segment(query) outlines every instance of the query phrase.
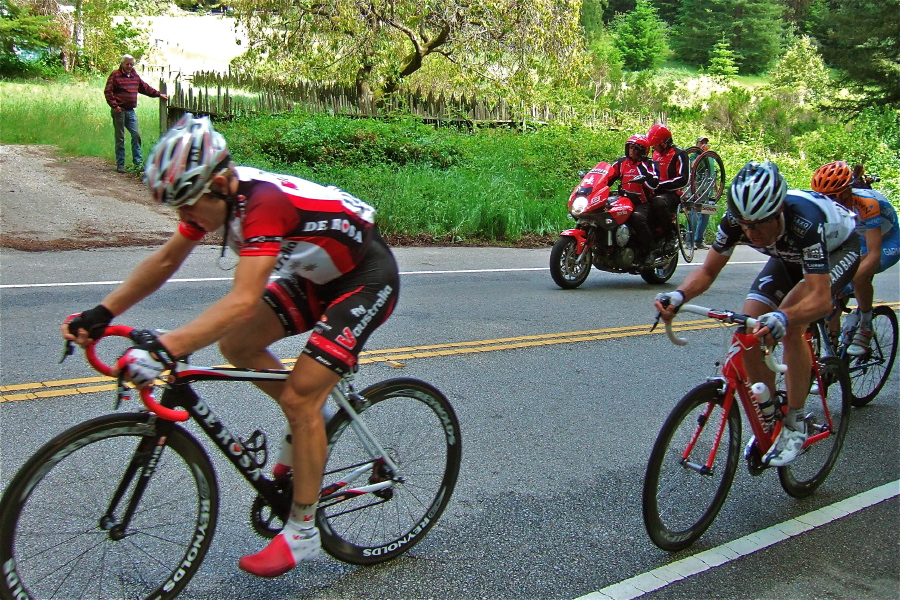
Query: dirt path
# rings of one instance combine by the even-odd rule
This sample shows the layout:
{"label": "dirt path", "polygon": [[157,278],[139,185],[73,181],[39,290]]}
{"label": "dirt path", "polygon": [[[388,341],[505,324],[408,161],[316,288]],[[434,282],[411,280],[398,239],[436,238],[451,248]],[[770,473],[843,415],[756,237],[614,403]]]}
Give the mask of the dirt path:
{"label": "dirt path", "polygon": [[157,244],[168,238],[174,230],[177,221],[173,210],[153,204],[137,174],[118,174],[112,162],[90,157],[60,157],[52,146],[0,145],[0,246],[26,251],[64,250]]}

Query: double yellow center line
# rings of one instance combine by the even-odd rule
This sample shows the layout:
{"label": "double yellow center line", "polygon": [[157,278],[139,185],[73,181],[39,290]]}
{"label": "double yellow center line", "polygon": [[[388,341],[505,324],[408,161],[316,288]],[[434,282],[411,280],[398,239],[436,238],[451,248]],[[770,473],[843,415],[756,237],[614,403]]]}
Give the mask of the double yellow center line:
{"label": "double yellow center line", "polygon": [[[391,366],[402,367],[404,361],[427,358],[509,350],[564,344],[568,344],[649,335],[658,335],[665,332],[661,323],[652,333],[648,324],[581,331],[543,334],[484,340],[363,351],[360,356],[359,364],[385,363]],[[7,402],[111,391],[117,389],[111,378],[103,376],[91,377],[0,386],[0,402]],[[724,327],[720,323],[704,319],[687,321],[675,321],[674,326],[676,331],[699,330]],[[900,306],[900,302],[886,303],[895,310]],[[287,365],[295,364],[296,358],[282,361]]]}
{"label": "double yellow center line", "polygon": [[[650,324],[580,331],[544,334],[419,346],[415,346],[363,351],[360,355],[360,364],[384,363],[398,367],[403,366],[403,361],[418,359],[527,348],[650,335]],[[104,375],[84,378],[49,381],[0,386],[0,402],[7,402],[111,391],[117,389],[113,379]],[[676,322],[676,330],[708,329],[722,326],[707,319]],[[657,335],[665,331],[661,323],[652,334]],[[292,365],[297,359],[285,359],[284,364]]]}

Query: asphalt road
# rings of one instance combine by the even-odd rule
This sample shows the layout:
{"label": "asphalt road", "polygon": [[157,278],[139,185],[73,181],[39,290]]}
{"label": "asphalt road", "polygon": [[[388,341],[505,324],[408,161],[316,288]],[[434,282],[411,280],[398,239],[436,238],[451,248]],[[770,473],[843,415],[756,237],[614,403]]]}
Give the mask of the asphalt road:
{"label": "asphalt road", "polygon": [[[728,501],[708,532],[690,549],[671,555],[654,547],[645,534],[641,514],[641,483],[649,450],[668,411],[684,393],[713,373],[727,342],[725,329],[689,331],[689,345],[680,349],[649,329],[652,295],[671,286],[649,286],[638,277],[594,272],[579,290],[561,291],[552,283],[547,267],[549,250],[419,248],[396,251],[403,272],[399,307],[390,321],[371,337],[368,350],[482,341],[424,357],[364,365],[358,378],[361,386],[392,376],[419,377],[440,387],[455,405],[461,423],[464,454],[460,480],[446,513],[424,541],[395,562],[366,569],[324,558],[272,581],[258,580],[236,569],[237,558],[264,545],[246,523],[252,494],[226,462],[216,460],[224,500],[212,551],[182,597],[199,599],[364,598],[519,599],[635,597],[622,592],[636,577],[656,579],[664,566],[690,571],[690,560],[774,526],[832,515],[812,530],[659,588],[644,598],[897,598],[900,593],[898,490],[900,475],[900,372],[896,368],[880,397],[864,409],[853,410],[845,448],[829,480],[810,498],[795,501],[784,493],[774,472],[752,478],[741,465]],[[49,438],[79,421],[111,411],[112,392],[50,394],[56,382],[95,375],[79,355],[58,366],[61,345],[56,328],[64,315],[93,306],[146,252],[146,248],[56,253],[2,252],[0,345],[0,486],[4,486],[20,464]],[[227,291],[230,274],[216,266],[217,248],[201,248],[170,284],[118,321],[138,327],[171,328],[183,323]],[[278,408],[248,387],[215,397],[211,403],[234,431],[281,428]],[[696,302],[736,310],[764,257],[741,247],[713,290]],[[900,290],[897,267],[875,279],[877,299],[898,305]],[[195,364],[222,364],[214,348],[195,353]],[[279,356],[294,358],[302,340],[276,344]],[[618,330],[602,340],[571,334],[608,328]],[[889,499],[864,507],[873,490],[879,490]],[[531,342],[512,349],[502,340],[524,336]],[[671,283],[676,285],[694,266],[680,265]],[[832,505],[849,499],[853,507],[845,517]]]}

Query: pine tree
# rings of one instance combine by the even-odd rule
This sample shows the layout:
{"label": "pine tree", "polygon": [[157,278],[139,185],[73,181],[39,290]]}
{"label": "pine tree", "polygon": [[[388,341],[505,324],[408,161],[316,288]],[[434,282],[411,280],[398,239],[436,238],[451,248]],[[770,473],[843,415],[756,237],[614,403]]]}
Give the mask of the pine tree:
{"label": "pine tree", "polygon": [[817,38],[821,43],[821,51],[826,63],[841,70],[840,83],[858,95],[854,99],[838,102],[838,106],[856,113],[870,106],[874,107],[885,105],[900,109],[900,26],[900,0],[842,0],[838,2],[825,2],[819,5],[818,22],[815,28]]}
{"label": "pine tree", "polygon": [[810,37],[803,35],[795,38],[786,51],[769,73],[771,84],[776,87],[792,88],[798,92],[802,99],[816,100],[826,93],[830,85],[830,80],[827,69],[822,58],[819,54]]}
{"label": "pine tree", "polygon": [[634,10],[618,17],[614,20],[611,27],[615,37],[615,43],[623,59],[625,68],[635,71],[653,69],[664,61],[668,50],[665,24],[659,19],[656,9],[650,0],[638,0]]}
{"label": "pine tree", "polygon": [[711,59],[707,70],[708,74],[717,80],[724,83],[734,78],[738,72],[738,68],[735,63],[735,53],[731,50],[728,41],[723,37],[716,45],[711,53]]}
{"label": "pine tree", "polygon": [[736,63],[741,73],[757,73],[765,71],[769,64],[780,52],[780,43],[784,26],[782,18],[783,6],[779,0],[683,0],[677,25],[673,37],[672,46],[678,59],[699,66],[708,64],[711,52],[724,35],[735,55]]}

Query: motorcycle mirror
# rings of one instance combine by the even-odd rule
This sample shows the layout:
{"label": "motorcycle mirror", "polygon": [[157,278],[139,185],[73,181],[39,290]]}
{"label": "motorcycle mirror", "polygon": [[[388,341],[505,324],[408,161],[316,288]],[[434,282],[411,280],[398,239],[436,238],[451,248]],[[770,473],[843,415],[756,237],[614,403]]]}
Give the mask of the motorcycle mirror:
{"label": "motorcycle mirror", "polygon": [[578,176],[581,178],[583,178],[586,174],[586,172],[584,171],[579,170],[578,172]]}

